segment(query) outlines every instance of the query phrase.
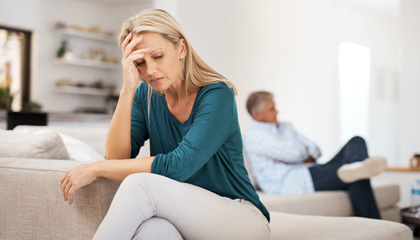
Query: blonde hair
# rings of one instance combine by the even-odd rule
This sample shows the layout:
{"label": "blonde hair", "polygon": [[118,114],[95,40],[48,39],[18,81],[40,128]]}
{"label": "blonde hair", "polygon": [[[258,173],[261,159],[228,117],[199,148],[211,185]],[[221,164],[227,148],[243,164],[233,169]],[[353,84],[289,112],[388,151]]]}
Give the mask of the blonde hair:
{"label": "blonde hair", "polygon": [[[196,91],[201,87],[209,85],[213,83],[222,82],[234,90],[235,95],[238,93],[233,83],[210,67],[199,57],[190,44],[177,21],[166,11],[159,9],[148,9],[141,12],[135,16],[128,19],[123,23],[121,31],[119,35],[119,42],[121,46],[124,40],[130,32],[138,34],[148,32],[152,32],[161,34],[166,39],[170,41],[175,45],[179,44],[181,39],[184,39],[186,48],[186,55],[181,64],[183,80],[185,80],[186,92],[192,91]],[[149,84],[149,97],[151,93],[151,87]],[[141,80],[145,81],[144,77],[140,76]]]}

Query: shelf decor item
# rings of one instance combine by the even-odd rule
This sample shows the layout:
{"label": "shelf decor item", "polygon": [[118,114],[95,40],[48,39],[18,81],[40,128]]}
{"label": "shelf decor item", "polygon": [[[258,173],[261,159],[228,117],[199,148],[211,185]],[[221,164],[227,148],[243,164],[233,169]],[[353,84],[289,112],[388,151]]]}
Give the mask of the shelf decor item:
{"label": "shelf decor item", "polygon": [[410,167],[414,169],[420,169],[420,154],[414,154],[410,160]]}
{"label": "shelf decor item", "polygon": [[62,35],[75,37],[86,38],[94,40],[116,43],[117,43],[116,37],[115,39],[114,36],[114,32],[110,31],[107,32],[102,30],[100,26],[96,26],[89,28],[85,28],[80,26],[74,25],[66,25],[65,23],[61,22],[57,22],[56,25],[56,30]]}
{"label": "shelf decor item", "polygon": [[67,47],[67,43],[66,40],[62,40],[60,44],[60,46],[57,52],[57,58],[63,58],[66,52]]}
{"label": "shelf decor item", "polygon": [[86,83],[83,81],[76,82],[76,83],[69,80],[64,79],[56,82],[56,91],[59,92],[73,94],[85,95],[98,96],[105,96],[103,97],[115,95],[114,94],[115,88],[116,88],[114,84],[105,83],[101,80],[96,81],[92,83]]}
{"label": "shelf decor item", "polygon": [[10,87],[6,86],[7,87],[1,86],[0,87],[0,109],[9,109],[11,108],[11,104],[13,100],[13,96],[10,93]]}

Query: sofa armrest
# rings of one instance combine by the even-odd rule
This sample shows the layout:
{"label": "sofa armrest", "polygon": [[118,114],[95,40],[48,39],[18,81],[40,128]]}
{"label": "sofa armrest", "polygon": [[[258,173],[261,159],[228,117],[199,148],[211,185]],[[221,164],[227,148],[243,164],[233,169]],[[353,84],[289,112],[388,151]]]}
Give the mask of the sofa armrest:
{"label": "sofa armrest", "polygon": [[75,161],[8,158],[0,158],[0,239],[91,239],[106,213],[120,182],[102,178],[98,178],[95,182],[77,191],[72,206],[64,201],[59,185],[60,179],[68,169],[76,166],[82,163]]}

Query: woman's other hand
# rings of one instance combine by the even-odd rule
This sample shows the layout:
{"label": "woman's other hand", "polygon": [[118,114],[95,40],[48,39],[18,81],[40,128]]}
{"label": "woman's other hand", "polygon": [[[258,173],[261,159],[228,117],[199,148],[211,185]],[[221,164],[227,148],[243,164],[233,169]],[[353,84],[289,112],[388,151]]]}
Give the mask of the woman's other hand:
{"label": "woman's other hand", "polygon": [[61,178],[60,183],[60,187],[65,201],[68,201],[72,205],[74,195],[76,191],[85,186],[90,184],[95,181],[97,177],[94,170],[94,162],[89,164],[83,164],[76,167],[68,170],[65,175]]}
{"label": "woman's other hand", "polygon": [[143,57],[145,53],[149,51],[149,48],[134,50],[133,52],[133,48],[138,44],[143,41],[143,36],[134,37],[131,32],[124,40],[121,46],[123,53],[123,57],[121,61],[123,69],[123,82],[122,91],[135,91],[136,88],[140,79],[140,74],[136,65],[135,61]]}

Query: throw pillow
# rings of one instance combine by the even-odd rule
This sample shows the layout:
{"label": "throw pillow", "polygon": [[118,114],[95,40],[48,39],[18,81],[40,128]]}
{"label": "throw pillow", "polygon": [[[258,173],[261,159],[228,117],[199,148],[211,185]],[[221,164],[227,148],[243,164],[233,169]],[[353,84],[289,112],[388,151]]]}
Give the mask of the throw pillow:
{"label": "throw pillow", "polygon": [[88,162],[92,162],[106,159],[102,156],[86,143],[78,139],[62,133],[58,132],[57,132],[63,140],[64,144],[68,151],[71,159],[78,161]]}
{"label": "throw pillow", "polygon": [[58,134],[61,138],[63,143],[69,154],[71,160],[86,162],[92,162],[100,160],[104,160],[104,156],[102,156],[90,146],[84,142],[78,139],[63,133],[43,127],[22,126],[18,126],[13,129],[13,131],[24,133],[39,134],[39,133],[52,132]]}
{"label": "throw pillow", "polygon": [[69,155],[65,147],[63,142],[58,134],[52,132],[48,132],[39,134],[22,133],[9,130],[0,130],[0,157],[32,158],[35,159],[63,159],[67,160],[70,159]]}

